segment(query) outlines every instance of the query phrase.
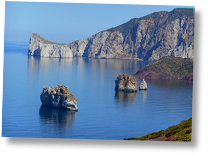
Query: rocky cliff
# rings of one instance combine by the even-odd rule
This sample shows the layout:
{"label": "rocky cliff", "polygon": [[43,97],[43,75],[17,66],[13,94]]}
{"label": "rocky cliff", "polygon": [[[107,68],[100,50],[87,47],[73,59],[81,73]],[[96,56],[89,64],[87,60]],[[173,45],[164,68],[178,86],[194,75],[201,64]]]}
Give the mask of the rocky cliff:
{"label": "rocky cliff", "polygon": [[30,38],[30,43],[28,53],[28,55],[37,55],[47,57],[66,57],[79,56],[97,58],[114,58],[133,59],[150,60],[152,61],[157,60],[165,56],[172,56],[186,58],[193,58],[194,54],[194,9],[190,8],[178,8],[168,12],[156,12],[148,15],[141,18],[135,18],[125,23],[114,28],[109,29],[98,33],[89,38],[85,39],[81,39],[68,44],[61,44],[50,42],[44,39],[36,34],[32,34]]}
{"label": "rocky cliff", "polygon": [[32,35],[31,33],[29,44],[28,55],[34,56],[49,57],[73,57],[73,55],[72,51],[69,46],[69,44],[65,44],[65,43],[62,44],[54,42],[51,42],[43,38],[39,35],[35,33],[33,33]]}

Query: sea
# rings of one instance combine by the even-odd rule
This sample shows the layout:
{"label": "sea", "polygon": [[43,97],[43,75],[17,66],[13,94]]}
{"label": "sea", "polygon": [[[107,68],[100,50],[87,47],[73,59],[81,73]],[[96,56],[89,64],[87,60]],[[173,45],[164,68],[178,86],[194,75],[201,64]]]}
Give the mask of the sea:
{"label": "sea", "polygon": [[[65,58],[47,58],[28,56],[27,51],[28,45],[16,43],[5,43],[4,52],[3,90],[2,119],[2,137],[58,138],[83,139],[95,139],[120,140],[131,137],[141,137],[147,134],[158,131],[179,123],[192,117],[192,100],[193,84],[178,80],[146,80],[148,87],[148,91],[140,91],[133,93],[115,92],[115,79],[120,74],[128,74],[132,75],[139,69],[149,64],[148,62],[131,60],[111,59],[96,59],[83,57]],[[58,109],[41,106],[40,95],[44,86],[51,87],[57,86],[58,84],[67,86],[70,92],[77,98],[78,112],[71,111],[63,109]],[[141,79],[137,79],[137,85],[141,84]]]}

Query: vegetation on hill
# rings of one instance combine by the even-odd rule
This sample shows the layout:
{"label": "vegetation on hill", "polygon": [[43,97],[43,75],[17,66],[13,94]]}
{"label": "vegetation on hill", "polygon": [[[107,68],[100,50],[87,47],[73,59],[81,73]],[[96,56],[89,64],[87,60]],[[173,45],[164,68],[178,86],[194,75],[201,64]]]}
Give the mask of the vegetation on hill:
{"label": "vegetation on hill", "polygon": [[182,141],[189,142],[191,141],[192,129],[192,118],[189,119],[184,121],[182,121],[178,124],[177,125],[173,125],[164,130],[160,130],[159,132],[155,132],[148,134],[147,135],[140,138],[131,137],[129,138],[124,138],[124,140],[142,140],[159,141]]}
{"label": "vegetation on hill", "polygon": [[189,82],[193,82],[193,60],[188,58],[183,58],[171,56],[166,56],[168,57],[164,57],[157,61],[151,64],[146,66],[143,68],[138,70],[135,74],[135,76],[142,79],[142,78],[147,79],[179,79],[186,80]]}

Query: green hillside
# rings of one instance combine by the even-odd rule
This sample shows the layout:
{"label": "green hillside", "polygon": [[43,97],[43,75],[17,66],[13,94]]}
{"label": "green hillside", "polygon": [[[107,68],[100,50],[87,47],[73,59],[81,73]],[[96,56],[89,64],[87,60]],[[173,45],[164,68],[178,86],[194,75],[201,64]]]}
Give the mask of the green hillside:
{"label": "green hillside", "polygon": [[129,138],[124,138],[124,140],[142,140],[159,141],[182,141],[189,142],[191,141],[192,129],[192,118],[189,119],[184,121],[182,121],[178,124],[177,125],[173,125],[164,130],[160,130],[159,132],[155,132],[148,134],[147,135],[140,138],[131,137]]}

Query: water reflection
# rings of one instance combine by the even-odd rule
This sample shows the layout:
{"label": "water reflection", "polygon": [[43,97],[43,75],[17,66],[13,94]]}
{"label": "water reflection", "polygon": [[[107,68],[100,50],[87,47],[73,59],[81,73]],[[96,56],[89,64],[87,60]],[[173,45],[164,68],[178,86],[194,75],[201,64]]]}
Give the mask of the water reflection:
{"label": "water reflection", "polygon": [[62,66],[70,65],[72,62],[72,58],[61,58],[63,59],[57,58],[48,58],[40,57],[32,56],[28,56],[28,68],[29,70],[34,72],[35,71],[39,71],[37,70],[44,69],[50,67],[54,65],[59,66],[59,67]]}
{"label": "water reflection", "polygon": [[33,56],[35,57],[29,56],[28,57],[28,70],[32,73],[38,73],[39,72],[40,64],[40,57],[37,57]]}
{"label": "water reflection", "polygon": [[[101,70],[105,70],[106,68],[120,70],[126,70],[130,68],[134,68],[136,69],[141,68],[147,65],[148,63],[148,62],[132,60],[113,59],[88,59],[87,57],[87,60],[89,60],[91,64],[91,67],[95,68],[93,69],[97,68]],[[86,61],[86,58],[85,59]]]}
{"label": "water reflection", "polygon": [[125,107],[131,105],[133,102],[137,94],[137,92],[133,92],[129,93],[121,91],[116,91],[115,95],[115,99],[117,100],[120,105]]}
{"label": "water reflection", "polygon": [[131,60],[111,59],[98,59],[81,57],[65,58],[48,58],[33,56],[28,56],[28,69],[31,74],[35,74],[39,73],[43,71],[47,71],[49,68],[53,68],[55,72],[56,71],[60,72],[60,69],[71,69],[71,67],[80,71],[83,71],[89,67],[92,71],[96,72],[97,71],[101,72],[107,69],[114,70],[126,71],[130,68],[134,70],[132,73],[133,74],[139,69],[143,67],[148,64],[148,62],[142,61]]}
{"label": "water reflection", "polygon": [[68,66],[73,63],[75,67],[77,67],[80,69],[82,69],[86,67],[86,63],[87,65],[88,63],[93,70],[97,69],[102,70],[106,70],[106,68],[120,70],[126,70],[130,68],[134,68],[136,71],[141,68],[147,65],[148,63],[148,62],[132,60],[111,59],[103,59],[85,58],[81,57],[67,58],[48,58],[32,56],[28,56],[28,69],[32,71],[53,66],[55,63],[56,67],[58,63],[59,67],[60,65],[65,66],[67,65]]}
{"label": "water reflection", "polygon": [[147,86],[149,83],[149,85],[153,85],[163,88],[177,88],[187,86],[192,86],[193,84],[194,83],[189,83],[185,81],[181,80],[173,80],[175,79],[169,80],[163,80],[159,79],[161,80],[151,79],[146,79],[145,81],[147,82]]}
{"label": "water reflection", "polygon": [[143,101],[143,104],[147,103],[146,102],[147,94],[147,90],[139,90],[140,97]]}
{"label": "water reflection", "polygon": [[58,109],[47,107],[41,106],[39,110],[39,114],[41,122],[44,124],[52,125],[55,128],[66,128],[66,126],[72,126],[73,123],[76,117],[76,112],[74,111],[72,111],[64,109]]}
{"label": "water reflection", "polygon": [[[58,84],[62,77],[61,75],[65,75],[65,73],[67,73],[72,62],[72,58],[65,59],[53,58],[48,58],[38,57],[28,56],[28,60],[27,64],[28,68],[28,75],[29,83],[30,87],[34,87],[40,84],[39,83],[41,80],[43,83],[41,87],[44,85]],[[54,83],[50,83],[50,81],[52,82]],[[48,76],[49,75],[51,76]]]}

